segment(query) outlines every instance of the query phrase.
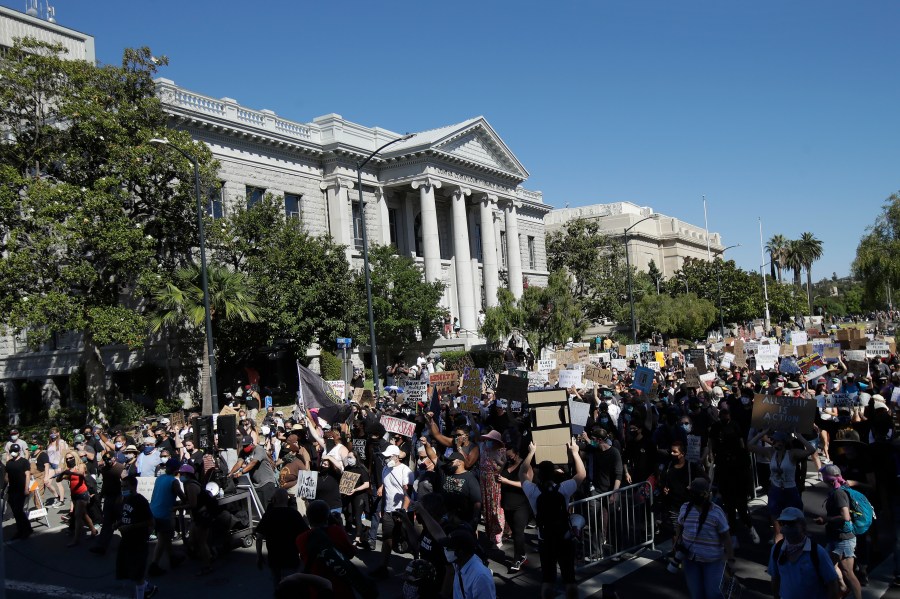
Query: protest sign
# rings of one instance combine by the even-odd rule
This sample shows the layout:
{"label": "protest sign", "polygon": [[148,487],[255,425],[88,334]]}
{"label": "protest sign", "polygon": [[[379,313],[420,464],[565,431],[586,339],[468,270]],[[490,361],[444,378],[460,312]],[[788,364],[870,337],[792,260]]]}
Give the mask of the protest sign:
{"label": "protest sign", "polygon": [[720,365],[723,368],[728,369],[735,360],[735,354],[727,352],[726,351],[723,355]]}
{"label": "protest sign", "polygon": [[186,423],[184,414],[182,410],[179,410],[170,414],[170,423],[173,429],[177,431],[184,427]]}
{"label": "protest sign", "polygon": [[611,357],[610,352],[606,351],[608,352],[601,352],[597,354],[598,359],[598,363],[604,364],[608,364],[610,361]]}
{"label": "protest sign", "polygon": [[800,369],[797,363],[793,357],[783,357],[780,362],[779,369],[780,373],[789,374],[799,373]]}
{"label": "protest sign", "polygon": [[687,451],[686,455],[687,461],[696,463],[700,462],[701,456],[701,437],[698,435],[689,435],[687,437]]}
{"label": "protest sign", "polygon": [[857,396],[846,393],[834,393],[826,397],[826,406],[835,408],[846,407],[852,407],[858,405]]}
{"label": "protest sign", "polygon": [[537,447],[536,458],[539,461],[549,460],[557,464],[564,464],[568,462],[569,454],[566,446],[571,437],[570,421],[566,391],[562,389],[528,392],[528,403],[531,410],[531,431],[532,437]]}
{"label": "protest sign", "polygon": [[696,367],[690,366],[685,369],[685,385],[688,387],[697,388],[701,387],[699,373]]}
{"label": "protest sign", "polygon": [[771,358],[773,362],[779,357],[780,353],[780,346],[776,344],[760,344],[757,349],[756,354],[757,358],[763,357],[766,358]]}
{"label": "protest sign", "polygon": [[[503,399],[509,402],[515,401],[519,402],[523,402],[527,401],[529,379],[524,379],[520,377],[501,374],[499,377],[495,395],[498,400]],[[533,374],[540,376],[540,373],[529,373],[529,377]]]}
{"label": "protest sign", "polygon": [[359,473],[344,471],[341,476],[339,484],[339,492],[343,495],[352,495],[355,488],[360,477]]}
{"label": "protest sign", "polygon": [[395,433],[410,438],[414,435],[415,429],[415,423],[395,417],[385,416],[381,416],[380,421],[387,432]]}
{"label": "protest sign", "polygon": [[850,360],[847,363],[848,372],[854,374],[858,379],[868,377],[868,362],[864,361]]}
{"label": "protest sign", "polygon": [[618,372],[624,372],[628,370],[627,361],[624,359],[612,359],[611,362],[611,368],[616,370]]}
{"label": "protest sign", "polygon": [[690,349],[687,353],[687,361],[700,371],[705,372],[707,367],[706,358],[706,354],[704,349]]}
{"label": "protest sign", "polygon": [[582,373],[578,370],[559,370],[559,387],[562,388],[567,389],[571,387],[581,387],[582,383]]}
{"label": "protest sign", "polygon": [[300,470],[298,473],[298,480],[297,484],[298,488],[298,497],[312,501],[315,500],[317,485],[317,481],[318,471]]}
{"label": "protest sign", "polygon": [[353,446],[353,450],[359,460],[366,460],[366,449],[367,439],[363,439],[353,438],[352,440]]}
{"label": "protest sign", "polygon": [[342,399],[346,399],[346,382],[343,380],[329,380],[331,381],[326,381],[330,386],[336,395]]}
{"label": "protest sign", "polygon": [[848,361],[864,361],[866,358],[866,354],[865,350],[849,350],[844,353],[846,353],[846,357]]}
{"label": "protest sign", "polygon": [[404,394],[407,399],[418,402],[426,399],[427,383],[423,380],[416,379],[418,380],[409,380],[404,390]]}
{"label": "protest sign", "polygon": [[793,356],[797,350],[797,349],[794,345],[784,344],[780,346],[780,356],[784,357],[787,356]]}
{"label": "protest sign", "polygon": [[808,343],[808,334],[804,331],[793,331],[790,336],[791,344],[795,346],[803,345]]}
{"label": "protest sign", "polygon": [[756,356],[756,369],[759,371],[765,371],[772,370],[775,366],[777,357],[767,356]]}
{"label": "protest sign", "polygon": [[580,346],[578,347],[573,347],[571,351],[573,359],[573,364],[588,364],[590,359],[589,350],[588,346]]}
{"label": "protest sign", "polygon": [[637,367],[634,373],[632,388],[639,390],[645,395],[650,393],[654,379],[654,372],[650,368],[644,367]]}
{"label": "protest sign", "polygon": [[837,361],[840,357],[840,345],[825,345],[823,349],[824,358],[828,361]]}
{"label": "protest sign", "polygon": [[612,381],[612,371],[605,368],[589,367],[585,372],[584,378],[600,385],[611,385]]}
{"label": "protest sign", "polygon": [[543,388],[548,382],[547,376],[541,373],[532,371],[527,373],[528,377],[527,380],[527,384],[529,389],[538,388]]}
{"label": "protest sign", "polygon": [[896,404],[900,403],[900,387],[894,387],[892,391],[892,393],[891,397],[889,401],[891,404]]}
{"label": "protest sign", "polygon": [[880,357],[887,358],[890,356],[890,347],[888,342],[882,341],[869,341],[866,345],[865,354],[866,358]]}
{"label": "protest sign", "polygon": [[547,359],[545,360],[538,360],[537,365],[538,371],[546,375],[552,370],[556,368],[557,363],[557,359]]}
{"label": "protest sign", "polygon": [[667,348],[671,351],[677,350],[679,346],[678,339],[676,338],[670,338],[667,343]]}
{"label": "protest sign", "polygon": [[576,436],[582,433],[589,417],[590,409],[590,404],[572,399],[568,399],[569,416],[571,427],[571,434]]}
{"label": "protest sign", "polygon": [[655,372],[661,372],[661,367],[659,363],[654,360],[650,360],[647,364],[648,367]]}
{"label": "protest sign", "polygon": [[438,394],[442,396],[446,394],[455,394],[459,386],[459,376],[457,371],[446,371],[442,372],[436,372],[429,375],[429,384],[438,391]]}
{"label": "protest sign", "polygon": [[664,352],[660,351],[656,351],[658,352],[655,352],[655,360],[660,366],[661,367],[665,367],[666,365],[666,360]]}
{"label": "protest sign", "polygon": [[465,411],[472,412],[479,412],[481,405],[481,395],[483,391],[482,374],[480,369],[467,367],[464,371],[462,384],[460,389],[461,393],[460,399],[459,408]]}
{"label": "protest sign", "polygon": [[641,344],[628,344],[626,348],[625,356],[628,358],[635,357],[639,356],[641,351]]}
{"label": "protest sign", "polygon": [[139,476],[137,479],[137,493],[145,497],[149,501],[151,500],[156,481],[156,477],[150,476]]}
{"label": "protest sign", "polygon": [[710,372],[699,375],[699,380],[708,385],[710,385],[715,382],[717,376],[715,372]]}
{"label": "protest sign", "polygon": [[817,409],[815,400],[801,397],[779,396],[757,394],[754,400],[751,421],[751,426],[758,430],[770,429],[774,431],[796,432],[800,434],[811,434],[813,430],[813,424]]}

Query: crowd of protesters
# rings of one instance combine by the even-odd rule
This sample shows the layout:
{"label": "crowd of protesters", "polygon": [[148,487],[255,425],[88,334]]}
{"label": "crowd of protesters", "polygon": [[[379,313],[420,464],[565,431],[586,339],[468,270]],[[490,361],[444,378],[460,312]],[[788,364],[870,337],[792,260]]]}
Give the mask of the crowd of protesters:
{"label": "crowd of protesters", "polygon": [[[618,356],[610,343],[598,346],[607,355],[588,361],[625,357],[629,368],[613,374],[608,386],[584,381],[565,390],[570,400],[590,404],[584,430],[568,440],[565,463],[536,462],[527,403],[515,411],[496,394],[490,376],[474,408],[456,391],[407,400],[397,384],[445,370],[439,356],[419,355],[410,368],[400,358],[384,372],[392,391],[365,405],[351,402],[334,410],[267,407],[257,387],[248,387],[229,408],[237,414],[236,446],[202,451],[190,419],[176,425],[167,418],[133,428],[84,427],[67,443],[56,428],[45,438],[21,439],[14,429],[4,447],[4,468],[10,507],[16,518],[16,538],[25,539],[33,532],[24,510],[45,505],[64,511],[71,530],[70,546],[78,545],[85,534],[95,537],[89,551],[105,555],[115,528],[120,532],[116,575],[134,582],[138,599],[158,591],[146,578],[158,579],[190,557],[198,563],[197,575],[209,575],[237,528],[254,530],[259,567],[268,567],[279,596],[336,597],[375,596],[381,578],[403,577],[403,597],[489,598],[496,594],[489,561],[505,564],[508,575],[539,569],[542,597],[552,597],[559,579],[568,597],[577,596],[574,565],[620,555],[628,547],[615,521],[619,503],[626,499],[641,502],[639,530],[675,541],[669,566],[682,569],[692,597],[720,597],[719,583],[742,543],[773,543],[770,571],[775,597],[827,596],[847,592],[860,599],[877,527],[890,527],[900,540],[900,458],[894,420],[900,396],[900,362],[896,357],[868,359],[868,376],[853,376],[841,355],[821,377],[756,369],[753,352],[729,363],[721,361],[734,345],[705,343],[705,378],[695,387],[686,376],[687,357],[683,347],[654,347],[636,355]],[[753,429],[753,405],[764,395],[793,396],[817,402],[813,430]],[[808,460],[822,469],[818,479],[829,487],[823,543],[810,541],[803,499]],[[865,492],[880,518],[865,536],[852,533],[848,483]],[[218,502],[248,478],[264,512],[262,517]],[[757,485],[766,490],[769,526],[754,526],[747,504]],[[535,355],[511,346],[503,353],[506,367],[535,368]],[[656,362],[652,393],[633,388],[633,369]],[[384,415],[415,423],[409,437],[385,430]],[[365,573],[350,560],[360,552],[377,552],[377,565]],[[528,527],[538,538],[540,563],[528,563]],[[136,492],[144,477],[157,478],[149,499]],[[317,472],[314,497],[303,490],[304,472]],[[395,553],[408,557],[404,571],[392,570]],[[900,549],[894,548],[895,584],[900,584]],[[700,442],[699,455],[688,456],[689,439]],[[352,488],[341,488],[345,473],[352,474]],[[556,387],[550,379],[530,391]],[[558,364],[558,369],[584,367],[577,364]],[[850,401],[831,402],[836,393]]]}

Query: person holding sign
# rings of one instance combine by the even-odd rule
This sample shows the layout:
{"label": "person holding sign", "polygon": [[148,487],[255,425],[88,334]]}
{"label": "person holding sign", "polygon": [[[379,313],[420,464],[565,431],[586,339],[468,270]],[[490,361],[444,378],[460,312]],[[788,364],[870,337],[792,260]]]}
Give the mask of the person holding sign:
{"label": "person holding sign", "polygon": [[346,497],[346,502],[349,506],[349,512],[352,516],[354,527],[354,535],[358,540],[359,545],[365,549],[369,548],[363,525],[362,519],[368,507],[368,497],[370,486],[370,478],[366,466],[360,462],[355,453],[351,453],[348,457],[347,465],[342,476],[356,475],[356,482],[350,494]]}
{"label": "person holding sign", "polygon": [[[795,507],[802,510],[803,505],[796,481],[796,473],[799,461],[806,459],[815,452],[815,448],[801,435],[791,432],[779,431],[772,434],[770,429],[765,429],[754,436],[749,443],[749,449],[761,459],[769,463],[770,471],[770,483],[768,497],[768,505],[770,516],[774,529],[774,540],[777,544],[782,538],[778,517],[786,507]],[[787,449],[795,438],[802,444],[803,449]],[[762,444],[763,438],[768,438],[772,441],[770,447]]]}
{"label": "person holding sign", "polygon": [[385,466],[382,472],[382,484],[378,487],[377,495],[382,499],[382,537],[381,564],[370,573],[373,577],[383,579],[389,575],[388,564],[393,547],[394,531],[396,525],[404,526],[400,511],[405,516],[410,504],[410,497],[414,480],[414,475],[407,465],[400,461],[401,452],[397,445],[389,445],[382,453],[385,460]]}

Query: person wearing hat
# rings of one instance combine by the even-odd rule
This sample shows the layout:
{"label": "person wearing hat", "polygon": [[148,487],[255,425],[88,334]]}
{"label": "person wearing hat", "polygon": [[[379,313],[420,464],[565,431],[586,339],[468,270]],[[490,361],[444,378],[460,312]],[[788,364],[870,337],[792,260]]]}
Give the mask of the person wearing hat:
{"label": "person wearing hat", "polygon": [[150,599],[158,592],[158,588],[146,581],[150,531],[153,525],[153,516],[149,503],[146,498],[137,492],[137,476],[126,476],[122,482],[122,507],[117,528],[121,536],[116,555],[115,575],[117,580],[131,580],[135,585],[135,596]]}
{"label": "person wearing hat", "polygon": [[25,504],[30,492],[30,463],[17,441],[12,441],[7,451],[7,460],[5,466],[5,477],[8,491],[9,505],[16,522],[16,532],[12,539],[24,539],[32,534],[32,528],[24,509]]}
{"label": "person wearing hat", "polygon": [[[774,529],[774,541],[778,542],[782,538],[777,518],[786,507],[795,507],[802,510],[803,504],[797,484],[797,469],[802,462],[815,452],[815,448],[804,437],[793,432],[781,431],[772,432],[769,428],[757,433],[749,442],[749,450],[757,455],[758,459],[769,464],[770,478],[768,497],[768,509]],[[793,448],[794,439],[801,444],[802,448]],[[769,438],[771,445],[763,445],[763,438]]]}
{"label": "person wearing hat", "polygon": [[148,436],[142,439],[141,453],[138,456],[135,464],[138,476],[143,477],[151,477],[155,476],[157,468],[163,461],[160,452],[156,447],[156,438]]}
{"label": "person wearing hat", "polygon": [[851,496],[844,488],[848,483],[842,476],[841,470],[837,465],[829,464],[821,469],[823,483],[832,489],[825,502],[826,515],[815,520],[819,524],[824,524],[828,551],[832,561],[840,570],[844,585],[851,590],[855,599],[862,599],[861,584],[854,571],[856,536],[853,530],[850,511],[851,503]]}
{"label": "person wearing hat", "polygon": [[504,461],[506,456],[505,446],[499,431],[495,429],[486,434],[480,435],[480,479],[482,511],[484,519],[485,530],[490,542],[498,548],[502,548],[502,535],[506,525],[505,515],[501,503],[501,485],[498,478],[501,473],[501,465]]}
{"label": "person wearing hat", "polygon": [[472,471],[466,469],[466,458],[460,451],[454,451],[438,462],[442,476],[441,487],[446,500],[448,517],[453,525],[467,524],[473,527],[477,522],[476,518],[481,509],[481,492],[479,480]]}
{"label": "person wearing hat", "polygon": [[3,450],[4,454],[3,458],[5,463],[10,453],[10,449],[12,445],[16,445],[20,448],[19,452],[20,456],[24,456],[28,455],[28,447],[24,440],[20,438],[19,430],[14,428],[10,430],[9,439],[4,445]]}
{"label": "person wearing hat", "polygon": [[102,517],[101,532],[94,546],[89,551],[98,555],[104,555],[112,538],[114,526],[117,518],[122,490],[121,482],[125,471],[126,454],[122,453],[104,453],[99,470],[102,482],[100,493],[102,501]]}
{"label": "person wearing hat", "polygon": [[451,564],[454,571],[453,584],[453,599],[496,599],[496,586],[491,572],[476,553],[476,539],[473,532],[465,528],[461,528],[451,532],[449,536],[441,541],[447,561]]}
{"label": "person wearing hat", "polygon": [[229,472],[229,476],[236,478],[248,475],[264,509],[268,504],[276,489],[276,477],[274,469],[274,463],[268,455],[264,447],[254,442],[253,436],[245,435],[241,439],[241,449],[239,458]]}
{"label": "person wearing hat", "polygon": [[814,597],[826,597],[833,599],[840,597],[840,589],[837,574],[826,549],[816,543],[808,536],[806,522],[803,511],[794,507],[788,507],[783,510],[777,519],[784,536],[783,540],[775,544],[770,555],[768,569],[772,584],[773,596],[777,599],[810,599]]}
{"label": "person wearing hat", "polygon": [[691,482],[689,489],[689,501],[682,506],[679,513],[673,545],[682,548],[686,555],[683,563],[686,582],[691,598],[722,598],[719,588],[726,565],[731,567],[735,561],[733,546],[727,517],[722,509],[711,500],[709,479],[698,477]]}
{"label": "person wearing hat", "polygon": [[[378,487],[377,495],[381,500],[382,526],[382,537],[381,564],[372,571],[372,576],[378,578],[385,578],[388,574],[388,564],[393,546],[394,529],[397,525],[404,526],[404,520],[398,512],[407,512],[411,502],[411,497],[414,480],[414,475],[407,465],[401,462],[401,452],[399,446],[391,444],[381,453],[385,460],[385,465],[381,475],[382,484]],[[407,531],[411,539],[414,531]]]}
{"label": "person wearing hat", "polygon": [[172,553],[172,540],[174,532],[173,517],[173,511],[176,500],[186,501],[186,497],[176,476],[182,464],[177,458],[170,458],[165,464],[165,472],[156,478],[150,502],[150,506],[154,521],[154,526],[157,537],[157,543],[152,561],[149,567],[149,574],[153,576],[163,575],[165,571],[159,566],[163,556],[168,556],[171,565],[176,566],[183,558],[177,558]]}

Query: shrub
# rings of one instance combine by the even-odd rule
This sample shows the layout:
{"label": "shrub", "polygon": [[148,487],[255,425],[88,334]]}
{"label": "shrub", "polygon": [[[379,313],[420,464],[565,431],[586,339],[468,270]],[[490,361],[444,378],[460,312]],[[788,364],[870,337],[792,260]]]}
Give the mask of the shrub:
{"label": "shrub", "polygon": [[342,364],[342,360],[330,352],[325,351],[321,351],[320,356],[320,372],[322,377],[326,380],[337,380],[342,378],[341,370]]}

